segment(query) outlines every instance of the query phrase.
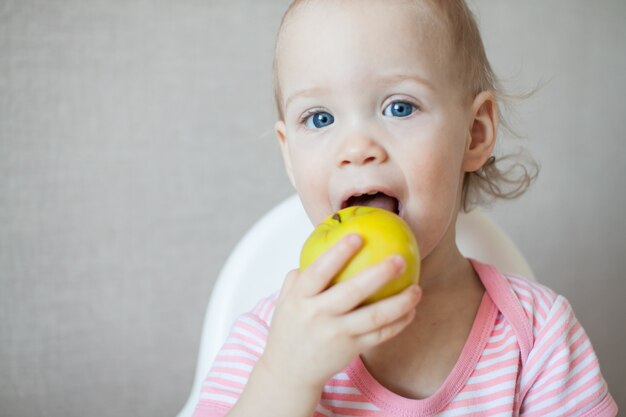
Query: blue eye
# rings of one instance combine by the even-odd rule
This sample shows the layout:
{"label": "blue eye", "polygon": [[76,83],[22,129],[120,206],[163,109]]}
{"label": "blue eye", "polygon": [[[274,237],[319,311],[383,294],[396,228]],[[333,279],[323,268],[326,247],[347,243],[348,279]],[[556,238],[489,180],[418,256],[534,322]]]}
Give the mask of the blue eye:
{"label": "blue eye", "polygon": [[305,123],[307,128],[318,129],[329,125],[334,122],[334,117],[330,114],[326,112],[317,112],[305,118]]}
{"label": "blue eye", "polygon": [[385,116],[402,117],[406,117],[412,114],[416,110],[415,106],[410,103],[406,102],[399,101],[395,101],[390,104],[384,109],[383,113]]}

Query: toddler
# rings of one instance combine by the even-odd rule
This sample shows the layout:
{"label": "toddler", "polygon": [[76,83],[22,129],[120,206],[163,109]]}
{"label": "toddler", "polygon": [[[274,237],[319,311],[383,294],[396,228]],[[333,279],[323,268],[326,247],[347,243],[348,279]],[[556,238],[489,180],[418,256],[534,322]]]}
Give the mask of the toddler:
{"label": "toddler", "polygon": [[279,120],[275,126],[290,180],[314,225],[337,210],[354,205],[371,205],[398,213],[411,227],[419,244],[422,260],[420,286],[364,307],[360,303],[405,268],[402,257],[392,256],[348,281],[329,288],[328,283],[363,243],[358,235],[347,236],[304,271],[290,271],[279,294],[267,298],[237,320],[206,381],[195,415],[200,417],[452,416],[615,416],[618,410],[604,382],[593,348],[566,299],[522,277],[505,275],[491,266],[463,257],[455,244],[455,225],[459,210],[467,210],[485,196],[510,197],[522,193],[532,176],[520,177],[512,190],[500,187],[513,182],[492,158],[503,97],[489,64],[473,17],[463,0],[299,0],[290,5],[281,24],[275,52],[275,86]]}

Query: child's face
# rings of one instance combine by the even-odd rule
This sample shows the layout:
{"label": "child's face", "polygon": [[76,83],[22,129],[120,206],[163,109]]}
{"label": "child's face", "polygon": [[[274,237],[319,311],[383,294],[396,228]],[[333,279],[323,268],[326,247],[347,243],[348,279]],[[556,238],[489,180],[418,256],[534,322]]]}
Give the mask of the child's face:
{"label": "child's face", "polygon": [[[427,256],[444,240],[454,242],[453,227],[458,210],[464,172],[469,168],[466,154],[473,118],[472,99],[463,96],[449,75],[449,62],[438,38],[444,33],[442,29],[423,20],[428,11],[418,11],[406,2],[387,1],[326,1],[307,4],[293,14],[281,34],[278,61],[278,74],[285,117],[276,126],[289,175],[311,220],[316,224],[335,211],[350,205],[377,205],[398,212],[415,232],[423,258]],[[380,193],[371,198],[358,194]]]}

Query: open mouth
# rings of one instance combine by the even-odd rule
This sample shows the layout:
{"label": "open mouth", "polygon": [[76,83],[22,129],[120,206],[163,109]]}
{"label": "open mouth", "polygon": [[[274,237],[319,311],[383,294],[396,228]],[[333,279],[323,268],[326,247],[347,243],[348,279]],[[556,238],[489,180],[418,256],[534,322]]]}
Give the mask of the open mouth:
{"label": "open mouth", "polygon": [[371,192],[366,194],[356,194],[350,197],[342,204],[342,208],[357,206],[365,206],[381,208],[396,214],[400,214],[400,204],[398,199],[381,192]]}

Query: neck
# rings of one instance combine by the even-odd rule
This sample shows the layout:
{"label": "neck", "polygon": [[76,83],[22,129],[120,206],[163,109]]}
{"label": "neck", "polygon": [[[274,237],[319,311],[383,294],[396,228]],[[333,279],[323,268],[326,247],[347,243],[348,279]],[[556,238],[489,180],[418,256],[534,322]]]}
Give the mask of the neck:
{"label": "neck", "polygon": [[462,285],[468,276],[468,272],[471,267],[468,260],[460,253],[456,244],[455,237],[455,228],[453,224],[446,233],[435,250],[422,260],[420,279],[420,285],[425,292],[444,290],[451,287]]}

